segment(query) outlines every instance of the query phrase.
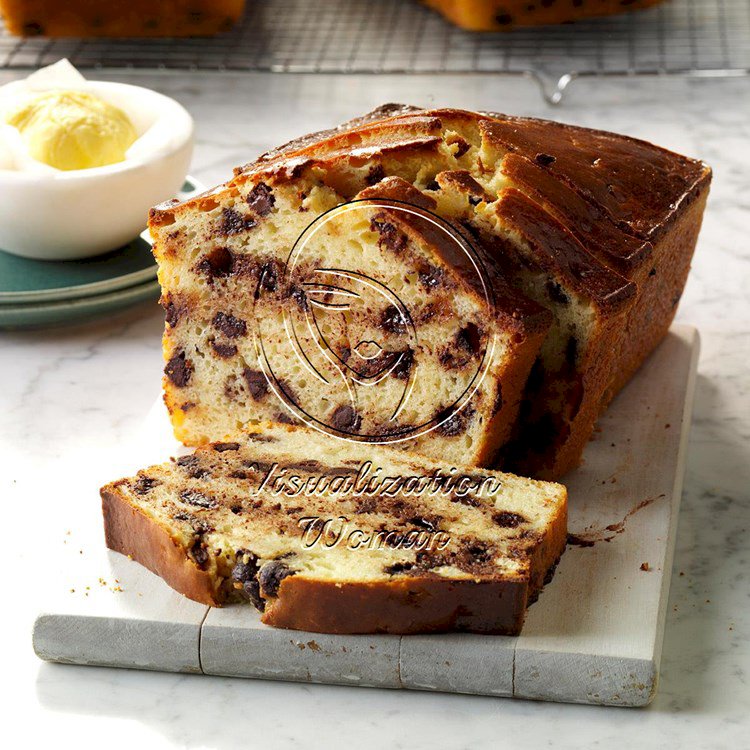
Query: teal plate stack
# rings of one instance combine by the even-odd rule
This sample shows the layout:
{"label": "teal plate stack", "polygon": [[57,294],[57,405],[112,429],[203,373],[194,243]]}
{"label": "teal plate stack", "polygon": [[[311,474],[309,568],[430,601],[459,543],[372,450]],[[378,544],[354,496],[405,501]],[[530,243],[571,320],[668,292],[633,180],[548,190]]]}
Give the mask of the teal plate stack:
{"label": "teal plate stack", "polygon": [[[101,256],[70,261],[45,261],[25,258],[0,251],[0,328],[11,329],[52,326],[88,320],[116,312],[141,302],[158,300],[159,294],[156,265],[152,254],[149,235],[146,231],[126,245]],[[198,192],[203,188],[193,179],[188,178],[180,195],[182,199]]]}

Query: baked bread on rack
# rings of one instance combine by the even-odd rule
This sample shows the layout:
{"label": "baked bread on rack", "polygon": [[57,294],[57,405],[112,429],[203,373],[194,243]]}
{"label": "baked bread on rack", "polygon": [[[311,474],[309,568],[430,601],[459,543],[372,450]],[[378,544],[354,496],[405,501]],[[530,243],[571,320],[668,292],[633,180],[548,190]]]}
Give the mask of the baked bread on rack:
{"label": "baked bread on rack", "polygon": [[566,544],[566,490],[561,486],[473,468],[463,468],[388,448],[347,443],[301,428],[268,425],[249,431],[237,442],[215,443],[186,456],[107,485],[101,490],[107,546],[145,565],[181,593],[208,606],[247,600],[263,613],[262,622],[278,627],[326,633],[413,633],[458,630],[516,635],[521,629],[526,609],[549,580]]}
{"label": "baked bread on rack", "polygon": [[64,0],[0,0],[0,14],[9,33],[26,37],[171,37],[212,36],[231,29],[241,16],[245,5],[245,0]]}
{"label": "baked bread on rack", "polygon": [[[172,201],[152,210],[150,220],[167,318],[165,337],[165,396],[177,437],[192,447],[229,436],[258,421],[300,420],[300,411],[285,411],[284,402],[300,403],[298,389],[273,388],[259,350],[254,301],[269,292],[301,235],[325,212],[355,200],[381,199],[389,195],[440,218],[472,245],[483,266],[482,276],[494,293],[496,316],[479,327],[479,308],[451,307],[451,314],[438,315],[426,341],[444,340],[448,351],[467,350],[465,333],[459,345],[455,326],[475,325],[507,342],[496,350],[498,367],[488,369],[475,401],[453,411],[443,444],[431,444],[437,430],[402,445],[459,462],[487,464],[500,452],[503,466],[532,476],[555,479],[577,465],[599,414],[667,332],[684,285],[701,222],[711,171],[702,163],[633,138],[540,120],[449,109],[429,110],[389,105],[334,130],[307,136],[268,153],[239,170],[228,183],[182,203]],[[400,257],[403,232],[383,227],[393,222],[372,220],[353,236],[332,238],[331,250],[340,266],[354,269],[361,253],[399,274],[410,270],[420,290],[422,308],[444,310],[449,298],[429,274],[420,280],[419,264],[440,254],[428,241],[410,242],[408,256]],[[442,387],[474,359],[438,355],[430,370]],[[534,357],[510,441],[507,422],[516,408],[517,379]],[[493,421],[490,403],[493,392],[511,407]],[[426,417],[438,422],[446,403],[436,396]],[[328,426],[341,403],[323,398]],[[290,298],[305,307],[304,295],[287,285]],[[347,410],[343,415],[354,425],[361,416]],[[300,376],[299,387],[306,393],[310,379]],[[263,314],[259,320],[272,329],[272,319]]]}
{"label": "baked bread on rack", "polygon": [[441,13],[447,20],[464,29],[475,31],[506,31],[519,27],[561,24],[585,18],[612,15],[650,7],[665,1],[663,0],[539,0],[532,2],[525,0],[421,0],[426,4]]}

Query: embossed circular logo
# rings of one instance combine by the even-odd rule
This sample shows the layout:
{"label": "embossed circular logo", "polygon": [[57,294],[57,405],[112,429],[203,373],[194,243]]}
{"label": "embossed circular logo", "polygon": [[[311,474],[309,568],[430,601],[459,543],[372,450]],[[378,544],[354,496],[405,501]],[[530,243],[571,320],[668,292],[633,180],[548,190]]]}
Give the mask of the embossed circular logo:
{"label": "embossed circular logo", "polygon": [[446,435],[457,434],[472,408],[470,402],[491,364],[495,345],[493,296],[480,259],[467,240],[440,217],[414,205],[388,200],[357,200],[334,208],[317,217],[296,239],[285,263],[266,267],[261,273],[255,294],[255,343],[259,364],[270,386],[288,414],[323,432],[350,440],[384,443],[413,439],[435,429]]}

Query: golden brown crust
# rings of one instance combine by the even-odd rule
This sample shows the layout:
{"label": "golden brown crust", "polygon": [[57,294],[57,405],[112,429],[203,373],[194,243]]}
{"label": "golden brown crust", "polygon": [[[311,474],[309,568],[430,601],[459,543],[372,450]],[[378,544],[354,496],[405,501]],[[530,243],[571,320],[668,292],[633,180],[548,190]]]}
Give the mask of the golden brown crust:
{"label": "golden brown crust", "polygon": [[100,489],[106,544],[108,548],[126,555],[135,560],[162,578],[174,589],[192,600],[211,606],[220,606],[220,595],[215,589],[212,578],[208,572],[202,570],[188,557],[187,552],[166,530],[129,503],[118,490],[118,481]]}
{"label": "golden brown crust", "polygon": [[621,344],[614,358],[614,376],[601,407],[602,412],[611,400],[630,379],[665,336],[676,314],[679,301],[686,283],[709,192],[709,185],[699,187],[700,193],[673,224],[670,231],[655,244],[651,262],[645,263],[633,277],[639,288],[638,300],[628,313],[621,338]]}
{"label": "golden brown crust", "polygon": [[599,263],[576,239],[569,229],[518,190],[510,188],[504,190],[496,205],[497,214],[507,226],[518,232],[534,251],[534,259],[544,270],[554,274],[561,274],[566,280],[568,286],[603,309],[615,314],[631,305],[637,289],[635,285]]}
{"label": "golden brown crust", "polygon": [[558,0],[558,2],[541,2],[531,3],[526,0],[421,0],[427,5],[439,12],[449,21],[462,28],[473,31],[509,31],[515,28],[544,25],[561,24],[589,17],[613,15],[629,11],[643,9],[659,4],[665,0],[597,0],[597,2],[582,2],[578,0]]}
{"label": "golden brown crust", "polygon": [[514,635],[519,633],[523,623],[528,593],[528,581],[462,581],[421,578],[400,579],[396,582],[358,583],[339,583],[309,580],[301,576],[293,576],[282,581],[278,597],[267,608],[262,618],[265,624],[280,628],[339,634],[376,633],[408,634],[453,631],[467,631],[492,634]]}
{"label": "golden brown crust", "polygon": [[311,580],[300,575],[287,578],[282,581],[277,598],[268,605],[262,619],[264,623],[276,627],[316,632],[337,633],[397,633],[404,634],[462,630],[480,633],[514,635],[520,633],[528,604],[536,599],[547,577],[551,575],[565,548],[567,535],[567,508],[564,504],[548,532],[532,552],[528,576],[517,580],[474,580],[457,581],[432,577],[401,579],[395,582],[359,583],[341,583]]}
{"label": "golden brown crust", "polygon": [[147,37],[210,36],[227,31],[237,22],[244,8],[245,0],[125,0],[64,0],[0,0],[0,12],[10,33],[19,36],[74,37]]}

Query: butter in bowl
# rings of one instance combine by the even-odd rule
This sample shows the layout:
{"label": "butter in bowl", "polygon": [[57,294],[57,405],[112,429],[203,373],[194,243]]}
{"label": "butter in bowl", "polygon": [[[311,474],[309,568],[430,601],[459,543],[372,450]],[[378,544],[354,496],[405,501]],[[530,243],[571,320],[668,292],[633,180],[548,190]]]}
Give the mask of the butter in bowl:
{"label": "butter in bowl", "polygon": [[192,154],[194,127],[192,118],[179,103],[153,90],[122,83],[86,80],[68,61],[64,60],[0,88],[0,235],[0,249],[23,257],[56,261],[92,257],[125,245],[142,232],[149,207],[176,195],[185,181]]}

